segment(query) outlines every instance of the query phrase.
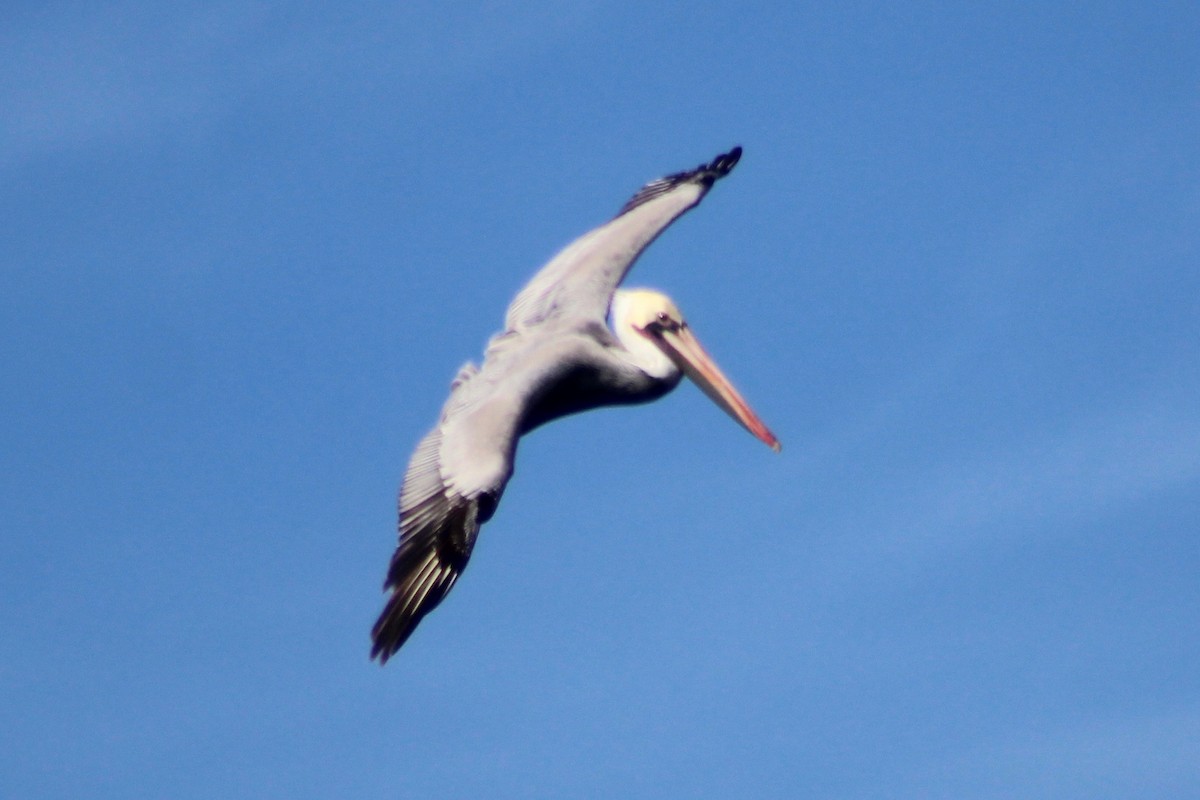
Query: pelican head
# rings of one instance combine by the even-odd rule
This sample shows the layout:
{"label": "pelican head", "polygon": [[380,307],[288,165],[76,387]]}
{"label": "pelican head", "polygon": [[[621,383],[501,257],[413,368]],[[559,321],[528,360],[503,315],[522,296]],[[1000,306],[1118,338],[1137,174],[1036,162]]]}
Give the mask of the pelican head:
{"label": "pelican head", "polygon": [[621,289],[615,293],[612,303],[612,321],[613,331],[636,365],[650,376],[664,380],[671,379],[681,371],[704,391],[706,395],[751,433],[777,452],[782,448],[779,441],[752,410],[696,339],[679,309],[671,299],[660,292],[648,289]]}

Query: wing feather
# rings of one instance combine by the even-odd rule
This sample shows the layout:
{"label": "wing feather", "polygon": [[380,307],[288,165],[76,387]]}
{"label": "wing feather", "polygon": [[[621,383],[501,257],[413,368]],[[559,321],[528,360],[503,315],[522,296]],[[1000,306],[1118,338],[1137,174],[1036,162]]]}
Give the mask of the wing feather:
{"label": "wing feather", "polygon": [[408,639],[422,619],[442,602],[469,561],[481,524],[491,515],[510,475],[517,421],[497,411],[498,402],[487,381],[476,380],[478,370],[469,365],[460,371],[437,426],[424,437],[413,453],[399,495],[399,542],[391,561],[383,589],[392,592],[372,630],[372,656],[384,664]]}
{"label": "wing feather", "polygon": [[521,291],[511,304],[506,316],[506,328],[512,330],[532,326],[558,316],[573,315],[604,321],[613,293],[638,257],[673,221],[700,202],[715,181],[729,173],[739,160],[742,150],[737,147],[692,170],[673,174],[646,184],[622,207],[615,218],[574,241],[547,263]]}
{"label": "wing feather", "polygon": [[384,663],[399,650],[425,616],[440,604],[466,565],[479,530],[478,500],[445,494],[439,503],[423,506],[419,515],[401,518],[400,542],[393,556],[384,586],[391,594],[372,631],[373,644],[370,656]]}

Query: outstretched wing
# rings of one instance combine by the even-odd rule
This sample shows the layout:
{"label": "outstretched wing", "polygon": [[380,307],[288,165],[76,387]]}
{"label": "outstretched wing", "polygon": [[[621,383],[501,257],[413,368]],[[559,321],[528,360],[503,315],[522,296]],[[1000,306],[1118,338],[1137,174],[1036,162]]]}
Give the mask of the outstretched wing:
{"label": "outstretched wing", "polygon": [[476,374],[473,366],[460,371],[438,425],[420,442],[411,459],[399,495],[399,544],[392,558],[383,588],[392,592],[372,631],[371,657],[385,663],[403,645],[422,619],[440,604],[465,568],[481,525],[491,517],[511,474],[518,418],[507,396],[490,392],[487,379],[470,381]]}
{"label": "outstretched wing", "polygon": [[384,587],[392,593],[372,631],[372,656],[384,664],[406,641],[423,617],[435,608],[451,589],[468,561],[480,526],[478,501],[447,490],[439,469],[440,431],[435,429],[421,442],[413,457],[400,494],[400,542],[391,560]]}
{"label": "outstretched wing", "polygon": [[553,317],[569,315],[604,320],[613,293],[642,251],[677,218],[699,203],[715,181],[729,173],[739,160],[743,149],[736,147],[695,169],[666,176],[644,186],[621,209],[614,219],[574,241],[543,267],[515,298],[506,315],[506,328],[512,330],[535,325]]}

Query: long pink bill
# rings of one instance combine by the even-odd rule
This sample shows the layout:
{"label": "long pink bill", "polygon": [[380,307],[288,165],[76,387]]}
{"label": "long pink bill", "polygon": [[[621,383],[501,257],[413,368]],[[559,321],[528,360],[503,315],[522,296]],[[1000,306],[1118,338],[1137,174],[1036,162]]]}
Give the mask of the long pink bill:
{"label": "long pink bill", "polygon": [[724,375],[685,324],[676,330],[664,330],[661,334],[661,342],[666,345],[665,350],[685,374],[703,390],[711,399],[751,433],[778,453],[781,448],[781,444]]}

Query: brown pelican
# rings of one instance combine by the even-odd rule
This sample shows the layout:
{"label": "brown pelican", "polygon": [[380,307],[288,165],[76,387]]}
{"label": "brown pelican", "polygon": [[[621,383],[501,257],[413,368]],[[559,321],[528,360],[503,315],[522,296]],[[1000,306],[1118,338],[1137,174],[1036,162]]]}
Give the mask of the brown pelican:
{"label": "brown pelican", "polygon": [[704,165],[650,182],[636,193],[612,220],[576,240],[545,265],[519,293],[506,313],[505,330],[490,339],[481,368],[468,362],[456,376],[437,424],[415,448],[399,494],[399,544],[391,560],[383,590],[392,592],[373,630],[372,657],[384,663],[404,644],[419,622],[443,600],[465,568],[481,525],[493,515],[512,471],[518,437],[537,427],[567,414],[607,405],[640,403],[657,399],[673,389],[685,373],[716,403],[760,440],[778,451],[781,446],[698,343],[676,305],[663,294],[646,289],[620,290],[616,288],[641,252],[674,220],[699,203],[715,181],[729,173],[740,159],[740,146]]}

